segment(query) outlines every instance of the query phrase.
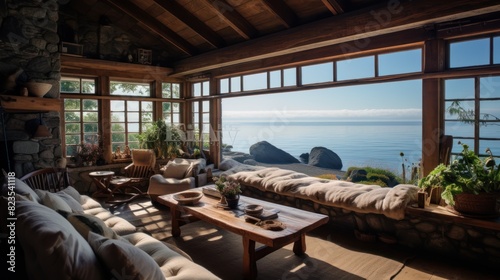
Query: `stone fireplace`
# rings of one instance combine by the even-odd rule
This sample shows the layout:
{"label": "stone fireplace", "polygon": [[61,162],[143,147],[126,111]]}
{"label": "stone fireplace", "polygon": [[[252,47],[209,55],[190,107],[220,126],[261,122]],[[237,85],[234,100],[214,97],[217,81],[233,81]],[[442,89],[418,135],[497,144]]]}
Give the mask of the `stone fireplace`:
{"label": "stone fireplace", "polygon": [[[34,81],[52,84],[51,90],[42,98],[59,99],[60,61],[60,55],[58,51],[59,39],[57,31],[59,12],[59,5],[65,4],[66,0],[50,0],[44,1],[30,0],[22,1],[8,0],[0,4],[0,15],[0,93],[2,99],[1,118],[0,140],[2,155],[2,168],[15,172],[17,177],[21,176],[36,169],[57,166],[59,160],[62,156],[62,150],[60,132],[61,116],[59,111],[49,110],[40,105],[41,103],[34,100],[33,105],[21,110],[9,110],[5,105],[7,101],[12,102],[18,96],[27,94],[23,90],[24,84],[29,81]],[[52,135],[41,139],[34,139],[26,124],[41,119]]]}

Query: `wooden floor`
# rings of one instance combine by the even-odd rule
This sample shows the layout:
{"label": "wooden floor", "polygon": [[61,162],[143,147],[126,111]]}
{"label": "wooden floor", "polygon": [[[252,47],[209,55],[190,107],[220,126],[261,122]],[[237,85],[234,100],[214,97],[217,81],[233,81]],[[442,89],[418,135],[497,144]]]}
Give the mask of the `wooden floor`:
{"label": "wooden floor", "polygon": [[[438,255],[434,253],[422,252],[397,245],[391,245],[380,242],[363,242],[356,239],[352,233],[333,228],[329,225],[325,225],[310,233],[307,237],[307,249],[306,256],[299,257],[293,254],[291,246],[279,250],[267,256],[258,262],[258,279],[394,279],[398,280],[407,279],[500,279],[500,269],[493,269],[480,266]],[[123,217],[154,237],[168,243],[173,244],[190,255],[195,262],[203,266],[223,279],[241,279],[241,237],[217,228],[205,222],[192,223],[184,227],[181,237],[175,238],[170,235],[170,212],[166,209],[158,209],[152,206],[147,198],[141,198],[130,203],[110,208],[117,215]]]}

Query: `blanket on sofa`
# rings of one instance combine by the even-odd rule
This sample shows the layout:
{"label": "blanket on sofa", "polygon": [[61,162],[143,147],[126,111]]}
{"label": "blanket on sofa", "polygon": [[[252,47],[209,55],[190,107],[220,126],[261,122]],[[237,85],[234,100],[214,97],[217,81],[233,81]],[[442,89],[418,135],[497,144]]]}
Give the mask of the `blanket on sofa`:
{"label": "blanket on sofa", "polygon": [[321,204],[337,207],[361,213],[369,213],[382,214],[389,218],[400,220],[404,218],[406,208],[408,204],[416,202],[417,198],[418,187],[413,185],[403,184],[398,185],[392,188],[386,188],[376,185],[367,185],[354,183],[345,181],[321,179],[316,177],[311,177],[305,174],[289,170],[277,168],[245,168],[241,166],[235,166],[230,169],[225,171],[223,174],[245,186],[253,187],[264,191],[311,200]]}

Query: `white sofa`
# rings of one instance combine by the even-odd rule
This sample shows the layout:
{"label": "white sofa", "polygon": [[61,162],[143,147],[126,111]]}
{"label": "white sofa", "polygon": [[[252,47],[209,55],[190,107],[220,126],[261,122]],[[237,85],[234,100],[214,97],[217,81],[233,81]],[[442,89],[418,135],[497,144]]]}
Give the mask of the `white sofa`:
{"label": "white sofa", "polygon": [[[18,248],[17,263],[24,263],[27,279],[166,279],[220,279],[203,267],[193,262],[189,256],[176,247],[160,241],[142,232],[138,232],[135,226],[122,218],[115,216],[96,201],[88,196],[79,194],[74,188],[68,187],[55,193],[39,190],[33,190],[17,178],[15,183],[16,199],[16,237],[19,244]],[[6,204],[12,193],[8,197],[4,183],[2,205]],[[24,260],[18,259],[24,254]]]}

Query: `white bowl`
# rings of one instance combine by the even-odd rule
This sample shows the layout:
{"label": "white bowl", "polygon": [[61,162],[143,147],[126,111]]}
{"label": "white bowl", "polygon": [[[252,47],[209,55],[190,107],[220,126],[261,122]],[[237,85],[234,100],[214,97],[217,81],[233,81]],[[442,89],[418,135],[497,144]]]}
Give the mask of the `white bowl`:
{"label": "white bowl", "polygon": [[35,82],[27,82],[25,85],[28,90],[29,93],[33,95],[38,97],[42,97],[51,89],[52,85],[52,84],[47,83]]}
{"label": "white bowl", "polygon": [[186,192],[177,193],[173,195],[173,198],[179,202],[180,204],[187,205],[193,205],[199,202],[199,200],[203,197],[203,193],[196,191],[184,191]]}

